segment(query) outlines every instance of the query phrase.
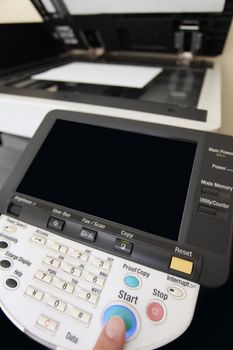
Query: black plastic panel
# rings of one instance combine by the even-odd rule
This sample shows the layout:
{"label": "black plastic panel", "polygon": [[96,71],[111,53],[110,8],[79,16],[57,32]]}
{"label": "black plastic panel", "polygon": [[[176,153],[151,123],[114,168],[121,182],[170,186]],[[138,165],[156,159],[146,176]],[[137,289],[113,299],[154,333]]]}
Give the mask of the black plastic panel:
{"label": "black plastic panel", "polygon": [[0,71],[7,68],[11,68],[25,64],[30,63],[41,60],[47,58],[56,56],[65,50],[63,44],[54,39],[47,29],[43,23],[39,24],[28,24],[0,24],[0,46],[1,50],[0,61]]}
{"label": "black plastic panel", "polygon": [[[175,46],[175,35],[179,30],[180,25],[185,24],[191,24],[198,25],[200,29],[199,31],[202,35],[202,43],[201,48],[197,54],[207,56],[215,56],[222,52],[232,18],[233,12],[233,0],[227,0],[223,13],[215,13],[211,14],[201,13],[193,13],[148,14],[90,15],[78,15],[70,16],[62,0],[56,0],[57,8],[61,7],[61,11],[54,14],[47,14],[42,5],[38,6],[39,0],[33,0],[41,14],[47,22],[51,32],[56,32],[56,27],[61,24],[71,27],[79,42],[76,46],[81,48],[96,47],[102,46],[108,51],[135,51],[165,53],[177,53]],[[62,37],[58,39],[62,42]]]}

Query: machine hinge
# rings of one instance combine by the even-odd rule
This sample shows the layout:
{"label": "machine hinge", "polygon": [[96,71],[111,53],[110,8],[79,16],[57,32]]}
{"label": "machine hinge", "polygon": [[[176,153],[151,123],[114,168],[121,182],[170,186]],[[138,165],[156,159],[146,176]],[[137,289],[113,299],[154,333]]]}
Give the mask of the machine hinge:
{"label": "machine hinge", "polygon": [[179,27],[179,32],[178,30],[175,34],[175,47],[178,51],[179,57],[178,64],[187,66],[191,64],[196,53],[201,49],[202,45],[202,41],[203,35],[200,31],[200,27],[198,22],[183,21]]}

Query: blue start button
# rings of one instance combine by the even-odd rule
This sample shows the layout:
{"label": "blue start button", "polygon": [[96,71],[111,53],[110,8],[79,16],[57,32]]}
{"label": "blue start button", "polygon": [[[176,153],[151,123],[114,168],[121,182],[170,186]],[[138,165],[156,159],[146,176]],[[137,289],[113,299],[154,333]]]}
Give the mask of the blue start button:
{"label": "blue start button", "polygon": [[126,340],[127,340],[133,336],[137,329],[137,320],[134,313],[127,307],[123,305],[112,305],[106,309],[103,315],[102,320],[102,324],[105,325],[112,317],[116,316],[120,317],[124,321],[126,329],[126,334],[125,336]]}

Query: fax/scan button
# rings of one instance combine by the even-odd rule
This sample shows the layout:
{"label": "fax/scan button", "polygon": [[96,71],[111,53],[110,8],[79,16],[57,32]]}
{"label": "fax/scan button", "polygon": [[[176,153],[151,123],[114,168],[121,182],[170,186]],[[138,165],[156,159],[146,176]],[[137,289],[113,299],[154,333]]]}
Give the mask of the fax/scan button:
{"label": "fax/scan button", "polygon": [[171,269],[187,274],[191,275],[193,270],[193,262],[191,261],[176,257],[173,256],[171,260],[170,269]]}

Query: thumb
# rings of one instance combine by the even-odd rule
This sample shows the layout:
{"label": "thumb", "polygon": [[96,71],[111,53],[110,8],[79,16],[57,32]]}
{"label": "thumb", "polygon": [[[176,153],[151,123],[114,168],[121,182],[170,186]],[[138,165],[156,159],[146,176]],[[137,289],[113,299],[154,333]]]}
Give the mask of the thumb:
{"label": "thumb", "polygon": [[125,339],[125,334],[126,330],[124,321],[119,317],[112,317],[107,323],[103,329],[99,337],[93,350],[122,350],[124,345]]}

